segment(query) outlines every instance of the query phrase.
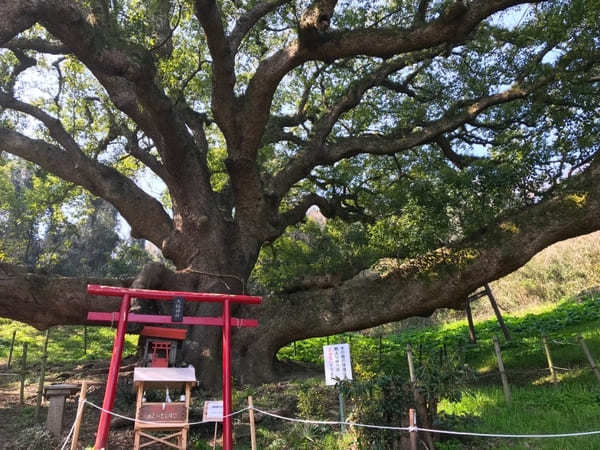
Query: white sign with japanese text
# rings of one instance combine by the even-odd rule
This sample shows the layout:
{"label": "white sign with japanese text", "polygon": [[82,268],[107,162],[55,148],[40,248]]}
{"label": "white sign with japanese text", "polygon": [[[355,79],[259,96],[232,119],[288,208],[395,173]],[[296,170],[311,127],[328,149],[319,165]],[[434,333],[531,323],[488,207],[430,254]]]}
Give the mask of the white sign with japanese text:
{"label": "white sign with japanese text", "polygon": [[223,401],[205,401],[204,405],[203,414],[203,422],[223,422]]}
{"label": "white sign with japanese text", "polygon": [[325,371],[325,377],[326,385],[335,385],[340,380],[352,380],[352,372],[350,352],[349,344],[344,344],[327,345],[323,347]]}

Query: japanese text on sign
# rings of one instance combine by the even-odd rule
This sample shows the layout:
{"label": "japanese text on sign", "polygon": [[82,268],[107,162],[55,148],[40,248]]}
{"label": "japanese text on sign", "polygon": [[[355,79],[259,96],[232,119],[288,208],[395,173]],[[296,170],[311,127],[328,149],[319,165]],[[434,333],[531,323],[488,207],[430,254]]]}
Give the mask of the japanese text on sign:
{"label": "japanese text on sign", "polygon": [[223,401],[205,401],[204,405],[203,414],[203,422],[223,422]]}
{"label": "japanese text on sign", "polygon": [[328,345],[323,347],[325,368],[325,377],[326,385],[335,385],[340,380],[352,380],[352,373],[350,353],[349,344],[337,344],[333,345]]}

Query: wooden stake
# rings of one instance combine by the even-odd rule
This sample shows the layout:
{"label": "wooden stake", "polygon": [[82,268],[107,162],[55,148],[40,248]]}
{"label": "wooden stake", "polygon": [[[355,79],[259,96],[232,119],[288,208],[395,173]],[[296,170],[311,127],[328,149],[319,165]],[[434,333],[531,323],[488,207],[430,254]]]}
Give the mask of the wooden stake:
{"label": "wooden stake", "polygon": [[10,369],[11,367],[12,358],[13,354],[14,345],[17,331],[15,330],[14,329],[12,336],[10,348],[9,352],[9,356],[7,365],[7,369]]}
{"label": "wooden stake", "polygon": [[507,341],[511,340],[509,332],[503,320],[502,316],[492,292],[487,282],[484,286],[485,290],[495,314],[498,322]]}
{"label": "wooden stake", "polygon": [[418,440],[418,436],[416,428],[417,424],[416,419],[416,413],[415,409],[409,409],[409,428],[410,446],[410,450],[417,450]]}
{"label": "wooden stake", "polygon": [[552,377],[552,382],[555,387],[559,386],[557,385],[558,382],[556,373],[554,369],[553,363],[549,347],[546,336],[542,336],[542,340],[545,352],[550,373]]}
{"label": "wooden stake", "polygon": [[379,338],[378,353],[378,366],[379,370],[381,370],[382,360],[382,337],[380,334]]}
{"label": "wooden stake", "polygon": [[589,363],[597,378],[600,383],[600,371],[597,366],[595,361],[582,335],[578,334],[578,339],[585,353]]}
{"label": "wooden stake", "polygon": [[88,331],[87,326],[84,326],[84,328],[83,332],[84,332],[83,336],[83,340],[84,354],[85,356],[87,354],[88,340]]}
{"label": "wooden stake", "polygon": [[253,404],[253,400],[252,396],[249,396],[248,398],[249,414],[250,424],[251,446],[251,450],[256,450],[257,448],[256,439],[256,435],[255,422]]}
{"label": "wooden stake", "polygon": [[20,404],[23,405],[24,403],[24,391],[26,371],[26,367],[27,353],[28,343],[26,342],[24,343],[23,344],[23,350],[21,362],[21,373],[20,396]]}
{"label": "wooden stake", "polygon": [[43,394],[44,385],[45,379],[45,375],[47,360],[47,350],[48,346],[49,336],[50,329],[46,329],[41,362],[39,381],[38,389],[37,394],[35,416],[35,420],[38,421],[40,416]]}
{"label": "wooden stake", "polygon": [[469,298],[467,298],[465,306],[465,309],[467,317],[468,322],[469,332],[470,341],[474,344],[478,343],[477,342],[476,334],[473,320],[471,306],[471,302]]}
{"label": "wooden stake", "polygon": [[79,436],[80,428],[83,416],[83,411],[85,403],[87,392],[87,381],[83,381],[82,384],[79,397],[79,401],[76,416],[71,446],[71,450],[76,450]]}
{"label": "wooden stake", "polygon": [[511,400],[511,394],[510,389],[505,371],[498,340],[496,336],[494,336],[493,341],[497,359],[498,361],[498,365],[500,373],[504,391],[506,402],[510,404]]}
{"label": "wooden stake", "polygon": [[412,350],[410,344],[407,344],[406,349],[407,358],[408,362],[409,370],[410,381],[413,386],[413,388],[416,381],[413,359]]}

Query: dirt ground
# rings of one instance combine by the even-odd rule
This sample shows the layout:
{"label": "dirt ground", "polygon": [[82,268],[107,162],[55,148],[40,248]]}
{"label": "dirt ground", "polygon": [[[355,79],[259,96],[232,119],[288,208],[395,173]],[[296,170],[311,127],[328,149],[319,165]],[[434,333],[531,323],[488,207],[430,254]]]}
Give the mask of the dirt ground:
{"label": "dirt ground", "polygon": [[[20,381],[18,376],[9,376],[5,374],[16,372],[14,367],[11,371],[5,366],[0,366],[0,408],[0,450],[43,450],[60,449],[64,443],[75,419],[77,407],[78,394],[68,399],[64,411],[63,433],[60,438],[53,436],[45,429],[48,407],[48,403],[44,398],[38,421],[35,417],[39,379],[35,368],[27,375],[24,393],[24,404],[20,405]],[[84,380],[88,382],[87,400],[97,405],[102,405],[106,377],[108,370],[108,361],[100,361],[93,363],[87,363],[68,370],[57,367],[48,368],[44,386],[59,383],[81,384]],[[133,415],[134,399],[131,387],[132,367],[131,361],[123,360],[115,410],[128,411]],[[94,444],[100,411],[89,405],[85,406],[77,449],[91,448]],[[113,418],[109,440],[109,448],[114,449],[133,448],[133,435],[131,422]],[[70,442],[65,448],[71,449]]]}

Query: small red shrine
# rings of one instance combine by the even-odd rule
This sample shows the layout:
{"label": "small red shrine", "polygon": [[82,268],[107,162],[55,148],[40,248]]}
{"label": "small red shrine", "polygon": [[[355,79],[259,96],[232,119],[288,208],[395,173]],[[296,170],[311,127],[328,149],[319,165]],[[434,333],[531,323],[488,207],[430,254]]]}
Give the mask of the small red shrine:
{"label": "small red shrine", "polygon": [[140,333],[144,349],[143,365],[146,367],[171,367],[179,365],[182,345],[187,333],[186,329],[145,326]]}

